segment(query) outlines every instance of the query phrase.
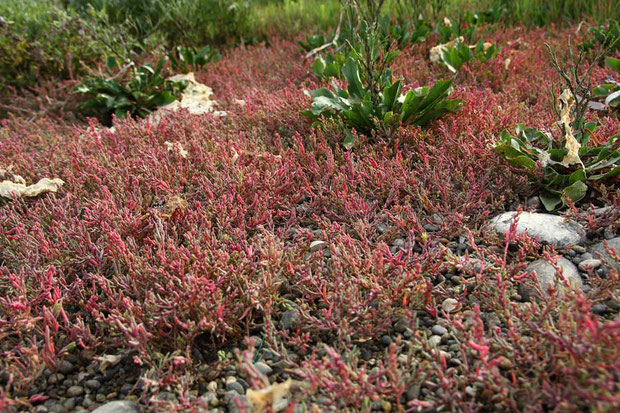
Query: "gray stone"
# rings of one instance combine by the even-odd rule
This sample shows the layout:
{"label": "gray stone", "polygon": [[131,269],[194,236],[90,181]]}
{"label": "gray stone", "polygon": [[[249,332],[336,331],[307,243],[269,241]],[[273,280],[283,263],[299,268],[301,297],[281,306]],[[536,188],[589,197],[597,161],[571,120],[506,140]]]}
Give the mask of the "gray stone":
{"label": "gray stone", "polygon": [[258,362],[254,364],[254,367],[262,374],[267,375],[271,374],[272,370],[272,368],[266,364],[262,362]]}
{"label": "gray stone", "polygon": [[67,395],[70,397],[76,397],[80,396],[84,393],[84,389],[80,386],[72,386],[67,389]]}
{"label": "gray stone", "polygon": [[59,368],[59,372],[66,375],[69,374],[75,370],[75,366],[70,362],[65,360],[63,360]]}
{"label": "gray stone", "polygon": [[[620,263],[616,262],[607,252],[604,241],[591,246],[590,251],[594,257],[598,257],[598,254],[601,254],[601,259],[607,264],[614,268],[618,271],[620,271]],[[620,237],[617,237],[606,241],[608,247],[620,258]]]}
{"label": "gray stone", "polygon": [[317,240],[311,243],[309,248],[311,252],[315,252],[320,250],[328,244],[325,241]]}
{"label": "gray stone", "polygon": [[597,314],[604,314],[607,309],[606,305],[604,304],[596,304],[591,307],[591,309],[592,313]]}
{"label": "gray stone", "polygon": [[446,328],[440,325],[436,325],[432,327],[431,332],[435,335],[442,336],[446,334],[448,332]]}
{"label": "gray stone", "polygon": [[101,387],[101,383],[98,380],[94,379],[89,379],[91,380],[87,380],[84,384],[86,388],[92,390],[96,390],[100,388]]}
{"label": "gray stone", "polygon": [[245,411],[252,411],[248,400],[246,396],[236,394],[235,392],[229,392],[224,396],[228,401],[228,408],[230,413],[240,413],[242,410],[238,407],[238,403],[243,406]]}
{"label": "gray stone", "polygon": [[[554,267],[544,259],[540,259],[528,265],[525,272],[536,272],[539,285],[542,291],[546,292],[549,286],[553,286],[556,281],[556,273]],[[564,257],[560,257],[557,263],[567,281],[575,288],[582,288],[583,285],[582,280],[576,267],[573,263]],[[519,284],[519,293],[523,299],[529,301],[533,298],[538,298],[538,293],[535,288],[524,284]],[[560,288],[565,285],[560,281],[558,285]]]}
{"label": "gray stone", "polygon": [[113,401],[105,404],[92,411],[92,413],[140,413],[140,408],[136,403],[131,401],[124,400],[122,401]]}
{"label": "gray stone", "polygon": [[299,314],[295,311],[288,310],[284,312],[283,311],[281,318],[281,324],[282,328],[288,330],[294,327],[297,323],[299,319]]}
{"label": "gray stone", "polygon": [[234,382],[230,382],[226,384],[226,387],[225,387],[227,391],[233,391],[241,395],[245,393],[245,390],[241,384],[235,381]]}
{"label": "gray stone", "polygon": [[602,265],[602,261],[599,259],[591,258],[593,259],[588,259],[584,260],[579,263],[578,267],[581,271],[585,272],[596,269]]}
{"label": "gray stone", "polygon": [[[585,243],[585,230],[577,223],[557,215],[542,213],[537,213],[521,212],[517,219],[517,234],[521,234],[525,233],[532,238],[537,238],[540,242],[553,245],[557,248],[562,249],[566,248],[572,245]],[[498,234],[503,235],[509,229],[512,219],[518,212],[512,211],[501,214],[490,221],[490,225]]]}

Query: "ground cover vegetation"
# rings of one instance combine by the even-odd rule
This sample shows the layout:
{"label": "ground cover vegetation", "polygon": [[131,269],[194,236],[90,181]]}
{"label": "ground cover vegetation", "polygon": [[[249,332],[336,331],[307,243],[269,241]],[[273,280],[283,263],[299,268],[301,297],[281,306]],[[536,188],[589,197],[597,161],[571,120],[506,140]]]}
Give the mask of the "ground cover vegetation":
{"label": "ground cover vegetation", "polygon": [[462,0],[267,0],[245,1],[201,0],[4,0],[0,10],[0,410],[48,412],[90,411],[303,412],[344,411],[572,411],[611,412],[620,408],[620,116],[619,11],[613,1]]}

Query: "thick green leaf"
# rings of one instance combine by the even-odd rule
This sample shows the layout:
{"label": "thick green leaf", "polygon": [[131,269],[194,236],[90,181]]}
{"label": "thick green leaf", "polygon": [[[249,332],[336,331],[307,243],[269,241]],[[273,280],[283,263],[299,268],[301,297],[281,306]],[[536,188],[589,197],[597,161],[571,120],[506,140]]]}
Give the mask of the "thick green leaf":
{"label": "thick green leaf", "polygon": [[606,66],[612,69],[618,73],[620,74],[620,59],[612,57],[605,58],[605,62]]}
{"label": "thick green leaf", "polygon": [[346,62],[342,69],[343,74],[348,83],[348,90],[350,95],[357,98],[361,100],[364,96],[364,90],[359,74],[358,68],[355,61],[352,57],[349,57]]}
{"label": "thick green leaf", "polygon": [[544,206],[546,210],[550,212],[556,209],[562,202],[560,197],[552,194],[545,193],[541,193],[540,192],[539,197]]}
{"label": "thick green leaf", "polygon": [[571,199],[575,203],[579,201],[585,197],[587,190],[587,186],[584,182],[580,181],[576,181],[571,185],[565,188],[563,192],[563,200],[567,197]]}
{"label": "thick green leaf", "polygon": [[401,81],[399,80],[395,82],[390,86],[386,87],[383,92],[383,102],[385,106],[387,111],[392,111],[399,95],[400,95],[401,85]]}

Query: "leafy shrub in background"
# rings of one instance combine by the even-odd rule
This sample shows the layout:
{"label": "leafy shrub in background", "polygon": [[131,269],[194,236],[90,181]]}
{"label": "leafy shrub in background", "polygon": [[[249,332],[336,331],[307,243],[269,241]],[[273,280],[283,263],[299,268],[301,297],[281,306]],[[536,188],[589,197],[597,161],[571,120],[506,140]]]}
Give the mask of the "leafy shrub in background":
{"label": "leafy shrub in background", "polygon": [[155,68],[150,63],[132,69],[126,81],[122,82],[113,78],[94,77],[86,79],[75,91],[92,97],[81,106],[84,110],[99,117],[106,124],[111,124],[112,114],[119,118],[123,118],[128,114],[132,116],[146,117],[154,110],[161,106],[167,105],[178,99],[181,93],[187,86],[186,82],[170,81],[162,71],[165,63],[165,59],[159,59]]}
{"label": "leafy shrub in background", "polygon": [[69,5],[81,11],[85,12],[91,8],[105,15],[110,24],[115,25],[125,24],[130,26],[134,35],[144,42],[153,36],[160,37],[168,46],[180,44],[195,46],[199,45],[219,43],[227,43],[243,36],[247,32],[249,21],[249,1],[208,0],[70,0]]}
{"label": "leafy shrub in background", "polygon": [[222,57],[208,45],[198,50],[192,46],[178,46],[172,51],[167,52],[167,57],[169,58],[172,69],[176,72],[187,73],[191,71],[196,72],[202,70],[205,65],[210,62],[217,62]]}
{"label": "leafy shrub in background", "polygon": [[88,30],[86,22],[79,15],[73,14],[58,7],[52,1],[18,0],[7,0],[0,2],[0,91],[9,86],[17,88],[32,88],[44,80],[53,78],[58,80],[67,79],[85,72],[85,65],[99,59],[107,50],[106,45],[95,41],[92,32]]}
{"label": "leafy shrub in background", "polygon": [[473,60],[477,60],[483,63],[497,56],[498,50],[496,44],[486,43],[482,38],[476,45],[470,46],[465,43],[459,38],[452,44],[437,45],[439,57],[439,62],[449,69],[453,73],[458,72],[463,65]]}
{"label": "leafy shrub in background", "polygon": [[313,101],[311,110],[302,113],[317,120],[323,117],[337,117],[342,119],[346,125],[364,133],[369,133],[374,130],[382,130],[389,136],[395,127],[402,124],[408,125],[427,126],[431,121],[449,113],[456,112],[462,104],[461,100],[447,99],[451,92],[452,80],[437,81],[432,87],[426,86],[411,90],[405,94],[401,94],[402,80],[393,81],[391,73],[387,73],[380,83],[381,90],[378,95],[378,99],[374,100],[373,95],[368,85],[362,84],[358,63],[350,56],[342,68],[342,72],[348,83],[347,89],[341,89],[334,81],[332,85],[334,92],[324,88],[313,91],[312,95]]}
{"label": "leafy shrub in background", "polygon": [[[609,78],[606,83],[598,86],[593,89],[592,94],[593,98],[600,98],[604,99],[604,103],[610,110],[617,110],[620,106],[620,82],[613,79]],[[620,59],[610,57],[605,60],[607,66],[611,68],[620,76]]]}
{"label": "leafy shrub in background", "polygon": [[613,19],[608,19],[607,27],[603,26],[596,26],[589,28],[590,38],[578,46],[583,50],[588,51],[598,47],[606,48],[613,44],[616,44],[609,51],[610,54],[614,54],[620,50],[620,28],[617,21]]}

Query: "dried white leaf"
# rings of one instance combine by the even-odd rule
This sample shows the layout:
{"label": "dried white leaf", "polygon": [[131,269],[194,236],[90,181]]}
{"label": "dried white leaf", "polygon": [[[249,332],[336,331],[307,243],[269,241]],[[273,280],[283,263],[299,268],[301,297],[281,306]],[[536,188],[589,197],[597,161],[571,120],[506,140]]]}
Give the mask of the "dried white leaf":
{"label": "dried white leaf", "polygon": [[175,147],[178,151],[180,156],[184,158],[187,158],[188,152],[183,148],[181,144],[177,142],[173,142],[165,141],[164,143],[167,147],[168,151],[174,151]]}
{"label": "dried white leaf", "polygon": [[100,364],[100,369],[102,373],[105,372],[105,371],[108,367],[117,365],[122,359],[122,356],[118,355],[103,355],[98,357],[98,360]]}
{"label": "dried white leaf", "polygon": [[570,117],[572,109],[575,104],[575,100],[569,89],[565,89],[560,96],[560,123],[564,126],[565,132],[565,146],[568,151],[567,155],[564,158],[561,163],[566,167],[572,164],[579,164],[583,165],[579,155],[579,150],[581,145],[576,139],[573,134]]}
{"label": "dried white leaf", "polygon": [[284,399],[288,394],[292,385],[292,381],[290,378],[282,383],[272,384],[265,388],[258,390],[251,389],[247,391],[247,398],[255,413],[261,413],[267,411],[268,407],[275,411],[279,411],[286,407],[287,403]]}
{"label": "dried white leaf", "polygon": [[58,190],[65,182],[58,178],[53,179],[45,178],[39,180],[36,184],[30,185],[26,185],[24,179],[20,176],[14,174],[14,181],[6,180],[0,182],[0,196],[7,198],[12,198],[13,196],[22,197],[34,197],[44,193],[53,192],[57,192]]}

